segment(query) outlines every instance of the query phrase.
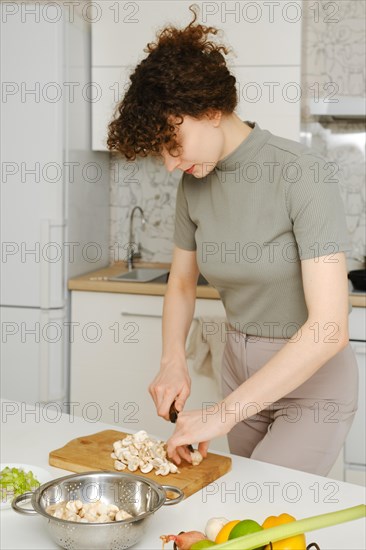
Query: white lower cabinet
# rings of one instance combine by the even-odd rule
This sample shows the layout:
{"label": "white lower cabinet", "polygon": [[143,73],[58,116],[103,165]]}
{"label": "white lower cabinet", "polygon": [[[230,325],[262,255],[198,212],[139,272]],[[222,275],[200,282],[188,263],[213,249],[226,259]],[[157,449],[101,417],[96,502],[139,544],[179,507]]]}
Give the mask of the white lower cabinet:
{"label": "white lower cabinet", "polygon": [[[71,348],[70,409],[76,416],[82,416],[89,422],[99,421],[129,427],[134,430],[143,429],[165,440],[173,433],[173,425],[157,416],[155,407],[148,391],[148,386],[159,370],[162,345],[162,317],[163,297],[139,295],[72,291],[72,320],[74,336]],[[187,405],[190,409],[201,408],[203,403],[216,402],[220,399],[219,390],[213,377],[198,373],[190,367],[192,382],[191,394]],[[197,299],[195,315],[203,315],[216,316],[225,314],[221,300]],[[211,449],[228,450],[226,438],[221,438],[212,442]]]}
{"label": "white lower cabinet", "polygon": [[366,342],[360,342],[350,341],[355,354],[359,369],[359,394],[358,409],[346,441],[345,450],[345,462],[350,466],[366,466],[366,432],[365,427],[366,409],[365,404],[366,390]]}
{"label": "white lower cabinet", "polygon": [[355,484],[359,485],[366,486],[366,471],[365,467],[355,467],[351,468],[345,468],[345,472],[344,481]]}
{"label": "white lower cabinet", "polygon": [[366,330],[366,308],[354,307],[349,317],[349,327],[350,341],[356,357],[359,371],[359,390],[358,409],[343,448],[337,460],[328,477],[361,485],[366,485],[366,430],[365,426],[366,412],[366,344],[365,338]]}
{"label": "white lower cabinet", "polygon": [[344,447],[344,480],[353,483],[366,486],[366,429],[365,425],[366,415],[366,345],[366,341],[350,341],[356,356],[359,369],[359,398],[358,409]]}

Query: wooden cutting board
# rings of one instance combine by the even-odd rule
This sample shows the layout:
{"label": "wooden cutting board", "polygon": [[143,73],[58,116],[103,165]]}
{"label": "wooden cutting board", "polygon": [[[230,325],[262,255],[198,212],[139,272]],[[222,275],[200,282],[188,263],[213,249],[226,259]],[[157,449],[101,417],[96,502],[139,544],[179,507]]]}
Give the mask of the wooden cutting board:
{"label": "wooden cutting board", "polygon": [[[64,447],[50,452],[49,457],[49,465],[78,473],[101,470],[115,471],[114,466],[114,460],[110,456],[113,451],[113,443],[129,434],[113,430],[106,430],[95,434],[77,438],[67,443]],[[232,462],[230,457],[222,456],[209,452],[207,456],[199,465],[194,466],[184,461],[178,466],[180,473],[170,474],[166,476],[156,475],[153,471],[144,475],[139,469],[135,472],[129,472],[127,468],[122,472],[132,475],[139,475],[153,480],[162,485],[166,484],[179,487],[187,497],[200,490],[231,470]]]}

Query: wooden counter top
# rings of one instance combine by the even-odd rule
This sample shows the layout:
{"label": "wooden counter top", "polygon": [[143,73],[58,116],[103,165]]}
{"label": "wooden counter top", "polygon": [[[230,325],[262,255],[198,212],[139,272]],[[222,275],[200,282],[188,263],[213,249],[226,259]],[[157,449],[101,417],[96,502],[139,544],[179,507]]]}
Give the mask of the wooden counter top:
{"label": "wooden counter top", "polygon": [[[153,295],[165,295],[166,287],[166,283],[142,283],[117,281],[108,281],[109,278],[128,271],[124,262],[118,262],[113,265],[69,280],[68,285],[69,290],[100,292]],[[196,298],[221,299],[216,289],[209,285],[197,286],[196,293]],[[355,293],[350,290],[349,297],[351,303],[353,307],[366,307],[366,293]],[[134,267],[170,268],[171,263],[163,263],[135,261]]]}
{"label": "wooden counter top", "polygon": [[[108,278],[121,274],[128,271],[125,262],[119,262],[111,266],[68,280],[68,286],[69,290],[121,293],[132,294],[155,295],[165,295],[166,287],[166,283],[149,282],[145,283],[118,281],[109,281]],[[197,286],[196,295],[197,298],[219,299],[220,297],[216,289],[209,285]],[[163,268],[170,269],[170,263],[143,262],[135,260],[134,267],[140,267]]]}
{"label": "wooden counter top", "polygon": [[353,307],[366,307],[366,293],[356,293],[350,292],[349,297],[351,303]]}

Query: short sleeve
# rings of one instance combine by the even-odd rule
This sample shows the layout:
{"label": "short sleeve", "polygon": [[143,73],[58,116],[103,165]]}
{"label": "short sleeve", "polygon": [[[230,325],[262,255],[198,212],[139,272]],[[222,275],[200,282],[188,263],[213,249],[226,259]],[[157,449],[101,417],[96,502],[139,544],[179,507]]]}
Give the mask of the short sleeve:
{"label": "short sleeve", "polygon": [[188,210],[188,205],[183,186],[183,174],[178,185],[176,200],[175,218],[174,243],[180,248],[192,251],[196,250],[195,234],[197,227],[195,223],[190,218]]}
{"label": "short sleeve", "polygon": [[352,246],[347,228],[345,211],[340,192],[341,172],[336,164],[314,154],[308,154],[298,158],[285,173],[286,199],[286,206],[293,225],[293,231],[298,247],[299,256],[301,260],[332,254],[343,251],[352,251]]}

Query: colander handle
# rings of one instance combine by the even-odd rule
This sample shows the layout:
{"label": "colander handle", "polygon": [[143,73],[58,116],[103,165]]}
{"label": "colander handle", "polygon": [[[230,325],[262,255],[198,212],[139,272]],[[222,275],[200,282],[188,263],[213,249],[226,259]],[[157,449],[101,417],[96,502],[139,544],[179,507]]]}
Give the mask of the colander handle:
{"label": "colander handle", "polygon": [[34,492],[26,492],[22,494],[17,496],[12,500],[11,505],[14,510],[19,513],[29,515],[36,515],[37,513],[32,507],[32,509],[20,507],[19,508],[18,503],[26,501],[31,500],[33,493]]}
{"label": "colander handle", "polygon": [[162,486],[166,493],[168,491],[179,494],[178,495],[178,496],[174,498],[170,499],[166,498],[164,505],[173,505],[178,503],[182,501],[184,497],[184,495],[183,491],[179,488],[175,486],[167,485],[162,485]]}

